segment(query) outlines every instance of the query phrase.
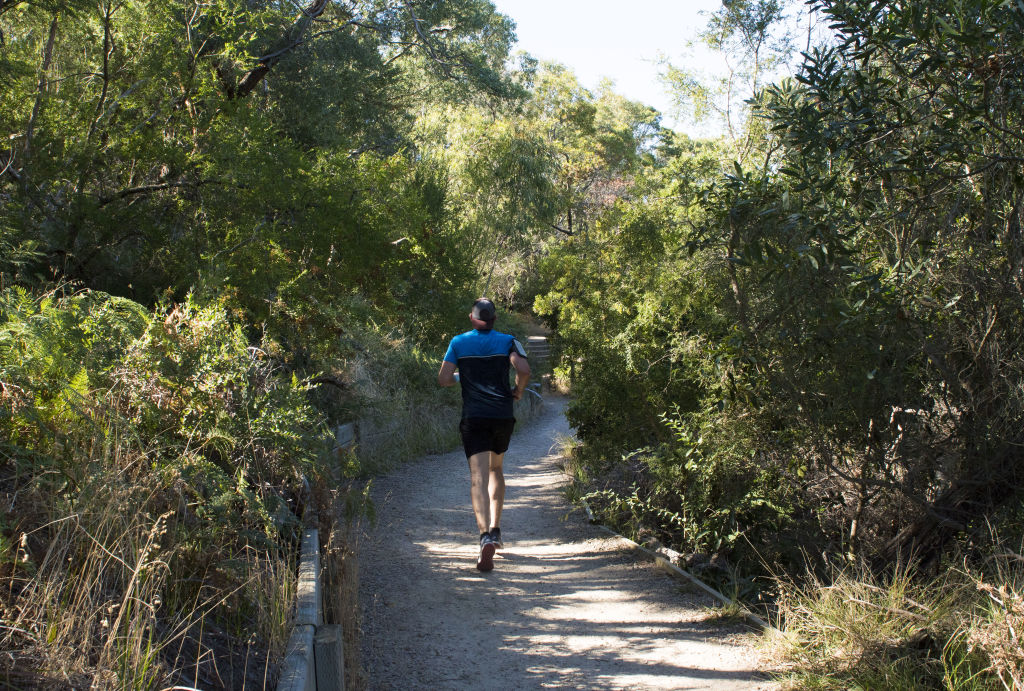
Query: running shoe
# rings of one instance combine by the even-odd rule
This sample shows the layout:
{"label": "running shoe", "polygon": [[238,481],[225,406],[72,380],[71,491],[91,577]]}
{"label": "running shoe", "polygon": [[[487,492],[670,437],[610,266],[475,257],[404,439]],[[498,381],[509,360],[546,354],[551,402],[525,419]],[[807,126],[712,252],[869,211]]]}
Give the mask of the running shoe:
{"label": "running shoe", "polygon": [[490,534],[484,534],[480,539],[480,550],[477,565],[478,571],[487,572],[493,569],[493,557],[495,552],[496,546]]}
{"label": "running shoe", "polygon": [[501,536],[501,532],[500,528],[494,528],[489,533],[492,541],[495,545],[496,549],[503,549],[503,542]]}

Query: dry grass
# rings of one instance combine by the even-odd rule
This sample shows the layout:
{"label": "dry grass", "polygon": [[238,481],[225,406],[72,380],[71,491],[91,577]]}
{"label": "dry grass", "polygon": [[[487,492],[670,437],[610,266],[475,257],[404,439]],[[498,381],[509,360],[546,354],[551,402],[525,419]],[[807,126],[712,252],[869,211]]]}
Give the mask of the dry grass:
{"label": "dry grass", "polygon": [[[0,687],[109,688],[153,689],[184,680],[206,683],[208,688],[242,686],[271,687],[275,670],[270,661],[281,659],[290,631],[290,607],[295,593],[295,573],[285,556],[247,547],[238,555],[244,575],[236,583],[214,578],[196,588],[176,582],[170,566],[175,546],[167,529],[173,510],[152,518],[145,505],[153,503],[157,478],[139,477],[128,483],[123,478],[92,482],[66,512],[50,506],[51,518],[19,538],[14,558],[0,573]],[[191,601],[180,601],[180,593],[191,589],[196,595]],[[241,637],[231,630],[252,632]]]}
{"label": "dry grass", "polygon": [[936,580],[918,579],[903,569],[885,579],[878,579],[862,571],[838,573],[827,582],[813,578],[800,587],[783,581],[779,609],[785,632],[771,640],[772,655],[784,665],[783,681],[791,688],[841,689],[856,688],[914,689],[931,688],[964,690],[1005,689],[1024,691],[1024,645],[1021,634],[1024,623],[1024,598],[1020,587],[1024,561],[1020,556],[1008,553],[997,557],[999,567],[992,573],[1002,584],[996,587],[964,570],[952,570]]}
{"label": "dry grass", "polygon": [[366,475],[389,471],[402,461],[430,453],[446,452],[457,447],[459,411],[455,408],[437,404],[419,404],[398,408],[384,409],[374,415],[365,417],[356,422],[359,432],[359,443],[358,456],[362,470]]}
{"label": "dry grass", "polygon": [[[97,681],[132,679],[132,687],[147,688],[155,684],[159,674],[160,637],[156,632],[157,613],[168,572],[159,544],[164,534],[167,514],[150,523],[138,512],[124,510],[131,505],[123,489],[105,487],[75,507],[77,511],[23,535],[16,566],[6,579],[3,603],[3,623],[6,635],[0,636],[0,645],[15,667],[38,678],[69,682],[73,677],[94,674]],[[51,529],[45,552],[35,557],[29,553],[35,532]],[[17,664],[19,658],[31,661],[29,665]]]}
{"label": "dry grass", "polygon": [[283,658],[292,627],[291,615],[296,594],[297,576],[292,563],[279,555],[247,547],[240,558],[246,561],[246,577],[233,587],[217,589],[208,586],[209,596],[202,601],[193,603],[167,643],[174,651],[165,656],[166,676],[162,684],[173,683],[196,688],[241,688],[268,689],[276,687],[278,662]]}
{"label": "dry grass", "polygon": [[325,575],[325,621],[329,624],[338,624],[342,626],[344,642],[344,672],[347,689],[363,689],[367,684],[361,666],[359,584],[358,563],[354,533],[349,522],[337,524],[331,532],[326,552]]}
{"label": "dry grass", "polygon": [[968,637],[968,644],[983,652],[990,660],[992,669],[1007,690],[1024,691],[1024,577],[1024,556],[1007,551],[993,557],[996,577],[1002,582],[997,586],[978,579],[976,583],[977,590],[985,599],[985,607],[973,617]]}

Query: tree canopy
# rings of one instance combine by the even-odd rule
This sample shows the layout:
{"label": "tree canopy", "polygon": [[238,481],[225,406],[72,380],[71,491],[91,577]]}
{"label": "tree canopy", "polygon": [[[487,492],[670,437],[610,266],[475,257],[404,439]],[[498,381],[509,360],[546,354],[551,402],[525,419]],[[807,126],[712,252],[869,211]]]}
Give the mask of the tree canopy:
{"label": "tree canopy", "polygon": [[[1024,381],[1024,211],[1024,6],[1015,0],[820,0],[805,6],[770,0],[727,0],[710,18],[702,39],[729,60],[726,78],[709,83],[684,65],[664,65],[678,105],[694,117],[721,117],[725,135],[703,140],[664,128],[660,113],[603,85],[588,89],[566,66],[510,54],[516,27],[487,0],[311,0],[307,3],[0,0],[0,472],[0,488],[14,509],[0,518],[0,612],[48,612],[42,591],[71,578],[121,592],[137,583],[129,570],[99,578],[77,546],[49,559],[46,544],[86,545],[67,516],[84,516],[99,531],[104,506],[132,504],[140,518],[122,531],[119,555],[169,532],[166,559],[191,575],[178,584],[154,578],[150,595],[195,602],[209,576],[241,593],[209,607],[224,627],[263,596],[246,589],[263,564],[250,548],[276,550],[294,542],[301,475],[329,482],[320,447],[325,427],[366,411],[448,410],[456,402],[429,386],[444,342],[459,329],[471,298],[489,293],[514,320],[540,319],[553,331],[557,378],[571,386],[577,480],[601,517],[693,556],[735,565],[729,577],[770,599],[770,571],[825,576],[836,567],[892,574],[894,563],[941,571],[955,558],[982,564],[992,527],[1020,538]],[[118,640],[192,627],[153,613],[125,624]],[[86,636],[60,643],[113,668],[110,647]],[[358,475],[358,460],[332,470]]]}

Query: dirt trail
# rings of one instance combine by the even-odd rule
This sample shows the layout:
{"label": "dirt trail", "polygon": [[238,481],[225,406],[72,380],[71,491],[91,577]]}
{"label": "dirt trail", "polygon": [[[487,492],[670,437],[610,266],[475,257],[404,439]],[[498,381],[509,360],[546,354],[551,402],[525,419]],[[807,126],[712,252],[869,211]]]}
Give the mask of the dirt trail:
{"label": "dirt trail", "polygon": [[770,689],[756,671],[758,656],[750,647],[751,637],[738,628],[713,621],[706,609],[715,603],[706,595],[690,592],[666,574],[640,559],[625,543],[588,524],[580,511],[573,511],[559,491],[566,481],[554,456],[558,440],[571,434],[564,417],[565,400],[549,398],[540,417],[517,431],[505,460],[507,491],[502,526],[506,549],[498,551],[494,571],[483,575],[475,569],[476,533],[469,501],[468,473],[463,452],[425,457],[373,482],[378,525],[364,536],[359,547],[360,589],[363,623],[362,663],[370,689]]}

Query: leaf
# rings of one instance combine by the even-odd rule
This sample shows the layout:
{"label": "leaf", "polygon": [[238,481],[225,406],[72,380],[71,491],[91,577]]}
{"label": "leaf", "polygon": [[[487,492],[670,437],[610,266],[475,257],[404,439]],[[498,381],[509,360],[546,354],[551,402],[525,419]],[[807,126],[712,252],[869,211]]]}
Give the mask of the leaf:
{"label": "leaf", "polygon": [[945,38],[954,38],[958,33],[941,15],[936,16],[936,20],[942,30],[940,33],[944,35]]}

